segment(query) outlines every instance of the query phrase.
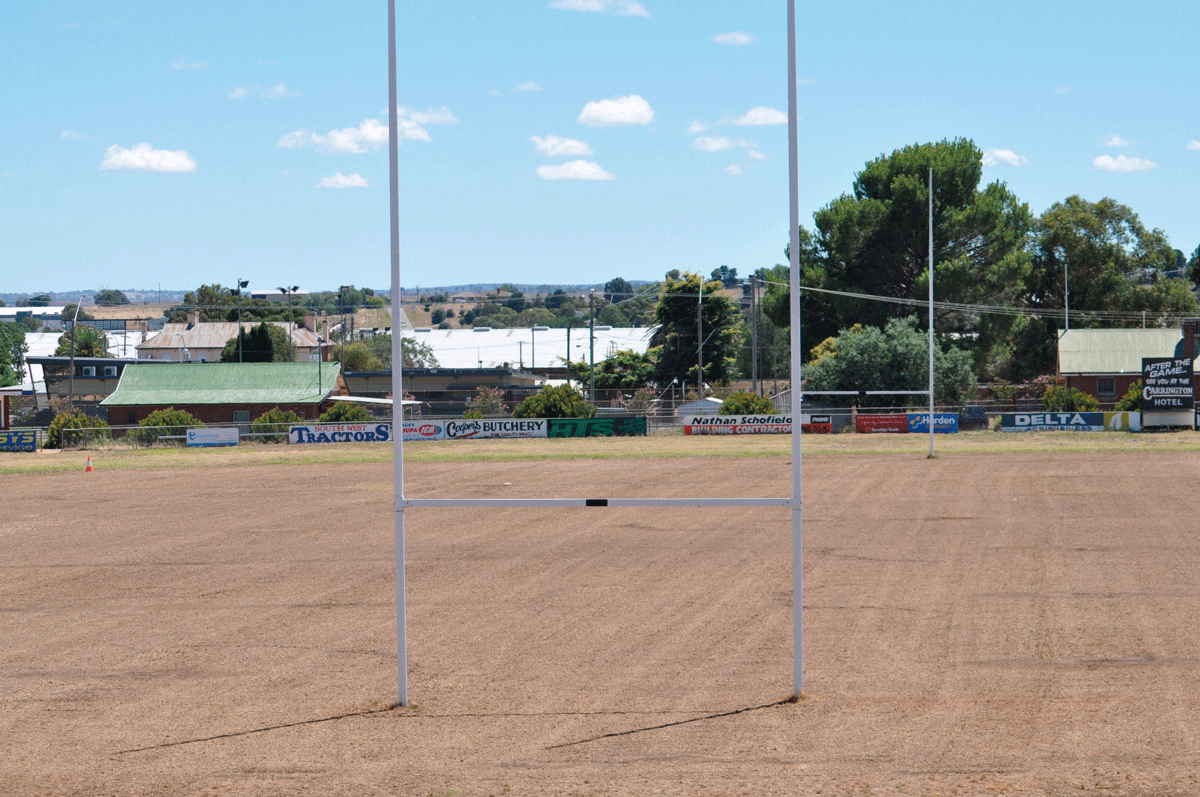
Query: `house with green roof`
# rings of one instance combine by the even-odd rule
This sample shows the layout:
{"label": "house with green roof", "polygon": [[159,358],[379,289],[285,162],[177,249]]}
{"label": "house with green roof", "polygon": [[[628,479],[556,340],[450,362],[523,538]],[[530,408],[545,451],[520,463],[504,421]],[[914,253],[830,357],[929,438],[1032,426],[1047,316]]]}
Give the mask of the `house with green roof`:
{"label": "house with green roof", "polygon": [[306,420],[317,420],[325,402],[332,396],[349,395],[338,363],[334,362],[224,363],[132,364],[124,368],[115,391],[99,404],[108,411],[108,422],[113,426],[135,425],[154,411],[171,407],[186,411],[207,424],[246,424],[275,407],[292,411]]}
{"label": "house with green roof", "polygon": [[1077,388],[1097,398],[1103,408],[1111,408],[1142,376],[1142,358],[1196,358],[1197,320],[1189,319],[1184,322],[1181,329],[1070,329],[1060,333],[1058,344],[1058,375],[1067,387]]}

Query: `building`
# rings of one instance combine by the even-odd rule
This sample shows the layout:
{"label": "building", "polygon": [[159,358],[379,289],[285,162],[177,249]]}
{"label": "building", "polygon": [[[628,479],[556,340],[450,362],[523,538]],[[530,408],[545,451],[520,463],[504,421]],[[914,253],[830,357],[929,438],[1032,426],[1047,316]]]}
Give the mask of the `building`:
{"label": "building", "polygon": [[[214,363],[219,361],[224,347],[228,341],[237,337],[240,328],[248,329],[261,323],[255,321],[233,322],[200,322],[198,311],[189,311],[187,323],[168,323],[163,325],[162,331],[137,345],[137,359],[176,362]],[[322,343],[316,332],[316,315],[308,314],[303,325],[286,322],[274,321],[265,322],[286,330],[296,350],[296,361],[311,362],[321,357]]]}
{"label": "building", "polygon": [[248,424],[274,407],[292,411],[306,420],[317,420],[325,402],[333,395],[349,395],[337,363],[210,363],[132,364],[125,368],[115,392],[101,402],[111,426],[135,426],[154,411],[169,408],[185,410],[206,424]]}
{"label": "building", "polygon": [[[511,410],[529,396],[537,393],[546,385],[547,380],[525,371],[508,367],[498,368],[445,368],[405,369],[403,373],[403,389],[406,395],[411,395],[421,404],[423,413],[438,415],[461,415],[479,387],[498,388],[503,392],[502,400]],[[347,387],[353,397],[383,398],[392,394],[392,374],[390,370],[374,372],[348,372],[344,376]]]}
{"label": "building", "polygon": [[1058,343],[1058,375],[1067,387],[1076,388],[1097,398],[1103,408],[1111,408],[1143,375],[1142,358],[1195,358],[1196,320],[1184,321],[1182,329],[1072,329],[1061,332]]}

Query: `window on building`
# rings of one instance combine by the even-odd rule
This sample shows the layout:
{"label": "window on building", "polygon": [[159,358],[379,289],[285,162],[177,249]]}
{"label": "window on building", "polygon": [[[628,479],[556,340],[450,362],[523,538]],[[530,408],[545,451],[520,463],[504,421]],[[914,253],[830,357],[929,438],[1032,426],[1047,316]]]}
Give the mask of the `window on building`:
{"label": "window on building", "polygon": [[1115,377],[1098,377],[1097,382],[1097,396],[1110,396],[1115,395]]}
{"label": "window on building", "polygon": [[250,410],[234,410],[234,421],[237,423],[249,423],[251,419],[250,418]]}

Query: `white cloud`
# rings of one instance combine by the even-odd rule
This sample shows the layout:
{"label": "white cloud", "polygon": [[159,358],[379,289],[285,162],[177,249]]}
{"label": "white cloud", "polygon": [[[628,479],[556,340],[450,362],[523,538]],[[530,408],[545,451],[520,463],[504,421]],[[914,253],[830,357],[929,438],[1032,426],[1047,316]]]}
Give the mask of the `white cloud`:
{"label": "white cloud", "polygon": [[1028,159],[1024,156],[1019,155],[1012,151],[1003,149],[991,148],[983,151],[983,165],[988,166],[994,166],[1002,164],[1012,166],[1020,166],[1028,163]]}
{"label": "white cloud", "polygon": [[734,176],[739,176],[745,173],[742,167],[736,164],[732,164],[723,170],[727,174]]}
{"label": "white cloud", "polygon": [[243,86],[239,86],[230,92],[229,97],[235,99],[240,99],[244,97],[248,94],[248,88]]}
{"label": "white cloud", "polygon": [[[302,128],[287,134],[278,142],[278,146],[286,148],[313,147],[322,151],[361,154],[384,146],[388,141],[388,126],[375,119],[366,119],[357,127],[335,130],[323,135]],[[447,107],[422,112],[413,111],[403,106],[398,106],[398,121],[399,135],[402,140],[431,141],[430,137],[424,126],[431,124],[450,124],[459,121]]]}
{"label": "white cloud", "polygon": [[87,137],[79,131],[63,129],[60,135],[60,139],[83,140],[87,140]]}
{"label": "white cloud", "polygon": [[154,150],[149,143],[142,142],[129,149],[114,145],[107,149],[100,170],[125,170],[188,173],[196,171],[196,162],[184,151]]}
{"label": "white cloud", "polygon": [[516,88],[518,91],[529,92],[543,91],[541,86],[535,81],[531,80],[519,84]]}
{"label": "white cloud", "polygon": [[580,123],[595,127],[612,127],[637,124],[649,124],[653,118],[654,112],[648,102],[638,95],[631,95],[587,103],[577,120]]}
{"label": "white cloud", "polygon": [[752,142],[740,139],[734,140],[724,136],[703,136],[696,138],[693,142],[693,147],[699,150],[706,152],[713,153],[736,148],[752,149],[758,146]]}
{"label": "white cloud", "polygon": [[544,137],[533,136],[530,140],[534,143],[537,150],[547,157],[590,155],[594,154],[589,145],[582,141],[551,135]]}
{"label": "white cloud", "polygon": [[788,120],[786,113],[767,107],[759,106],[753,108],[744,115],[734,120],[732,124],[745,126],[758,125],[769,125],[786,124]]}
{"label": "white cloud", "polygon": [[693,121],[686,132],[690,135],[693,135],[699,133],[708,131],[711,127],[709,123],[701,121]]}
{"label": "white cloud", "polygon": [[766,160],[767,156],[761,152],[754,149],[750,149],[747,154],[751,158],[761,160]]}
{"label": "white cloud", "polygon": [[193,69],[201,69],[211,67],[211,62],[196,60],[191,61],[180,55],[172,60],[171,68],[174,70]]}
{"label": "white cloud", "polygon": [[1130,142],[1126,141],[1118,135],[1114,133],[1104,142],[1104,146],[1121,148],[1129,146]]}
{"label": "white cloud", "polygon": [[1128,157],[1124,155],[1119,155],[1115,159],[1107,155],[1103,155],[1094,159],[1093,167],[1101,170],[1119,173],[1141,171],[1156,168],[1158,164],[1136,157]]}
{"label": "white cloud", "polygon": [[299,92],[287,90],[282,82],[261,92],[259,96],[263,98],[273,98],[292,97],[299,96]]}
{"label": "white cloud", "polygon": [[357,173],[345,175],[338,172],[333,175],[322,178],[314,187],[339,188],[362,188],[369,187],[368,180]]}
{"label": "white cloud", "polygon": [[745,32],[730,32],[726,33],[722,33],[712,37],[713,41],[720,44],[733,45],[737,46],[750,44],[756,41],[757,37],[751,35]]}
{"label": "white cloud", "polygon": [[629,16],[650,17],[649,12],[637,0],[554,0],[549,4],[551,8],[563,10],[591,13],[611,13],[621,16]]}
{"label": "white cloud", "polygon": [[614,180],[614,175],[606,171],[596,163],[582,160],[576,160],[557,165],[545,165],[537,168],[536,172],[543,180],[562,180],[566,179],[587,180]]}
{"label": "white cloud", "polygon": [[1059,96],[1065,95],[1071,92],[1072,88],[1070,85],[1058,85],[1055,90],[1055,94]]}
{"label": "white cloud", "polygon": [[1186,146],[1187,149],[1192,150],[1200,150],[1200,140],[1191,140]]}

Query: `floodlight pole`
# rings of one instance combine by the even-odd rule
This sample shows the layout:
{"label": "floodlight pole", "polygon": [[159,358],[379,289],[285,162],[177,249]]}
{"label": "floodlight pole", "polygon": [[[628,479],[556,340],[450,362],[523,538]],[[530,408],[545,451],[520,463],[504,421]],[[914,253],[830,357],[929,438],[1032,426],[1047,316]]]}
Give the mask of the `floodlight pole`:
{"label": "floodlight pole", "polygon": [[788,66],[789,200],[790,265],[789,274],[790,300],[790,315],[792,422],[792,495],[793,645],[793,695],[798,698],[803,689],[803,613],[802,594],[803,590],[802,523],[801,402],[795,399],[802,397],[801,382],[800,280],[799,248],[798,150],[797,137],[798,121],[796,69],[797,64],[795,28],[795,0],[787,0]]}
{"label": "floodlight pole", "polygon": [[698,400],[703,399],[704,395],[703,358],[703,330],[702,307],[704,280],[702,274],[698,274],[700,287],[699,289],[697,310],[698,328]]}
{"label": "floodlight pole", "polygon": [[929,306],[929,326],[928,330],[929,342],[929,423],[930,445],[929,458],[933,458],[935,454],[934,447],[934,379],[935,375],[934,364],[935,349],[934,332],[934,267],[933,212],[933,170],[930,166],[929,175],[928,244],[929,248],[928,298]]}
{"label": "floodlight pole", "polygon": [[403,445],[403,413],[395,410],[398,402],[402,408],[402,356],[400,314],[400,302],[402,295],[399,276],[398,121],[397,100],[395,0],[388,1],[389,130],[391,281],[392,359],[392,385],[393,401],[392,424],[394,469],[396,617],[397,633],[398,681],[398,706],[408,706],[406,626]]}

